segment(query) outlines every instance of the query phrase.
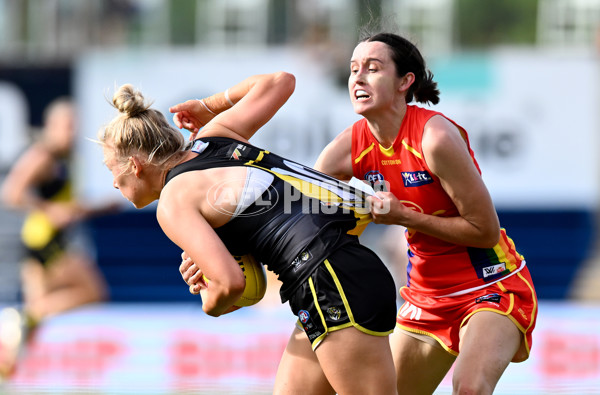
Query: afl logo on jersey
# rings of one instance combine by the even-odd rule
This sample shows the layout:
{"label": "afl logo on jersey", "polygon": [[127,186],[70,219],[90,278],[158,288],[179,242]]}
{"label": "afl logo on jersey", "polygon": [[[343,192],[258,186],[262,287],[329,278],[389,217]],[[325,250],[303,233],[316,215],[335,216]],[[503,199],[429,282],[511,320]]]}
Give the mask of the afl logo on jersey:
{"label": "afl logo on jersey", "polygon": [[365,181],[377,192],[386,191],[390,191],[389,184],[385,179],[383,175],[379,171],[374,170],[367,172],[364,176]]}
{"label": "afl logo on jersey", "polygon": [[310,315],[308,311],[304,310],[300,310],[298,313],[298,316],[300,320],[303,324],[306,324],[308,321],[310,317]]}
{"label": "afl logo on jersey", "polygon": [[382,182],[384,181],[384,177],[379,171],[373,170],[368,172],[364,175],[364,179],[367,181],[372,185],[378,182]]}

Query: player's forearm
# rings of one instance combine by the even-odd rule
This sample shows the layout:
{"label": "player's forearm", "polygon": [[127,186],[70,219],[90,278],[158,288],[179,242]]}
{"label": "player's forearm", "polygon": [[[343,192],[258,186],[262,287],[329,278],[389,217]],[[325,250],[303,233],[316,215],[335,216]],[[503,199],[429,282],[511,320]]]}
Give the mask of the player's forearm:
{"label": "player's forearm", "polygon": [[209,111],[216,115],[231,108],[247,94],[257,82],[266,83],[270,83],[275,81],[281,73],[273,73],[271,74],[263,74],[251,76],[223,91],[202,99],[202,101]]}
{"label": "player's forearm", "polygon": [[499,242],[500,232],[499,226],[494,226],[492,221],[488,224],[477,225],[460,216],[452,217],[442,217],[420,213],[411,210],[410,213],[411,220],[401,221],[411,230],[420,232],[437,238],[455,244],[479,248],[491,248]]}
{"label": "player's forearm", "polygon": [[202,289],[200,293],[202,297],[203,303],[202,307],[205,313],[211,316],[217,317],[232,311],[235,310],[233,305],[243,293],[243,287],[241,290],[237,289],[233,290],[225,289],[218,289],[215,283],[208,286],[213,288],[209,290],[208,288]]}
{"label": "player's forearm", "polygon": [[6,187],[2,188],[1,195],[2,203],[8,207],[15,210],[21,210],[26,211],[43,208],[45,202],[42,199],[30,192],[19,188],[15,189],[15,188]]}

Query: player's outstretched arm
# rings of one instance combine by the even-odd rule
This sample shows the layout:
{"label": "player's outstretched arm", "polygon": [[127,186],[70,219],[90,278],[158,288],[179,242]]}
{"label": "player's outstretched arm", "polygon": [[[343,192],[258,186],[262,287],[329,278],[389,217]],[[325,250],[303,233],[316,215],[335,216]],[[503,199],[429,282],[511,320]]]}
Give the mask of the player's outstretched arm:
{"label": "player's outstretched arm", "polygon": [[192,132],[192,140],[199,132],[203,136],[219,136],[245,140],[250,139],[258,129],[271,119],[292,94],[295,88],[295,78],[292,74],[284,72],[269,73],[252,76],[222,92],[200,100],[189,100],[171,107],[169,111],[174,114],[174,123],[180,128],[185,128]]}

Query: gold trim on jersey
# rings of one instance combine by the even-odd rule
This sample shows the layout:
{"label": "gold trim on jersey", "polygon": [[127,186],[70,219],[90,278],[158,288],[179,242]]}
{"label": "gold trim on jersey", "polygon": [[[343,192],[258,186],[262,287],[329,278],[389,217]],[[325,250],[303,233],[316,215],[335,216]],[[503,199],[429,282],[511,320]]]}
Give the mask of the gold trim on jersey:
{"label": "gold trim on jersey", "polygon": [[356,164],[366,155],[374,148],[375,143],[372,143],[371,145],[360,153],[356,159],[355,157],[354,163]]}
{"label": "gold trim on jersey", "polygon": [[419,152],[414,148],[408,145],[408,144],[403,138],[402,142],[403,146],[410,152],[416,156],[420,159],[423,159],[423,157],[421,153]]}
{"label": "gold trim on jersey", "polygon": [[381,153],[388,157],[389,157],[393,156],[395,152],[392,144],[391,146],[386,148],[380,144],[379,143],[379,148]]}
{"label": "gold trim on jersey", "polygon": [[262,160],[265,154],[269,154],[270,152],[266,150],[261,150],[257,156],[256,159],[248,161],[246,164],[247,165],[251,165]]}
{"label": "gold trim on jersey", "polygon": [[322,311],[319,303],[316,290],[311,276],[308,280],[311,291],[313,297],[313,301],[318,312],[321,320],[321,324],[323,325],[324,329],[324,333],[319,336],[312,341],[312,346],[313,352],[328,333],[329,331]]}
{"label": "gold trim on jersey", "polygon": [[[537,313],[537,297],[535,297],[535,293],[533,285],[529,281],[523,277],[520,271],[517,275],[527,286],[530,290],[532,298],[533,304],[533,308],[531,313],[531,317],[529,319],[529,325],[526,329],[527,332],[535,324],[536,320],[535,318]],[[525,344],[528,355],[530,354],[530,346],[527,341],[527,337],[525,337]],[[518,312],[523,316],[526,315],[521,311]]]}

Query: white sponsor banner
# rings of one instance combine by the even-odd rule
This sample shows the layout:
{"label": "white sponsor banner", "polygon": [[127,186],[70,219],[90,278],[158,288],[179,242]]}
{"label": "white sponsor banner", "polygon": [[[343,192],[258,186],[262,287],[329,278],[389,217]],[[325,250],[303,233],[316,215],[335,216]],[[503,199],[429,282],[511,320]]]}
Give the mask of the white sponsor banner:
{"label": "white sponsor banner", "polygon": [[272,387],[278,363],[296,321],[286,305],[265,309],[258,307],[244,308],[234,313],[217,318],[204,315],[199,305],[165,304],[111,305],[87,307],[53,318],[40,328],[29,347],[25,349],[15,374],[6,385],[9,390],[20,391],[33,388],[50,389],[59,393],[67,393],[76,390],[84,392],[92,390],[104,393],[168,394],[196,390],[206,393],[268,393]]}
{"label": "white sponsor banner", "polygon": [[[287,305],[258,305],[216,318],[205,315],[198,305],[174,304],[108,304],[83,308],[54,318],[41,327],[30,347],[24,352],[15,376],[4,385],[8,393],[29,394],[36,390],[54,393],[76,393],[133,394],[166,394],[183,393],[206,394],[271,394],[278,362],[296,322]],[[542,301],[539,305],[538,323],[534,333],[531,357],[526,362],[510,364],[495,390],[495,395],[512,394],[598,394],[600,386],[600,306],[580,305],[575,303]],[[438,394],[451,394],[451,371],[437,390]]]}

